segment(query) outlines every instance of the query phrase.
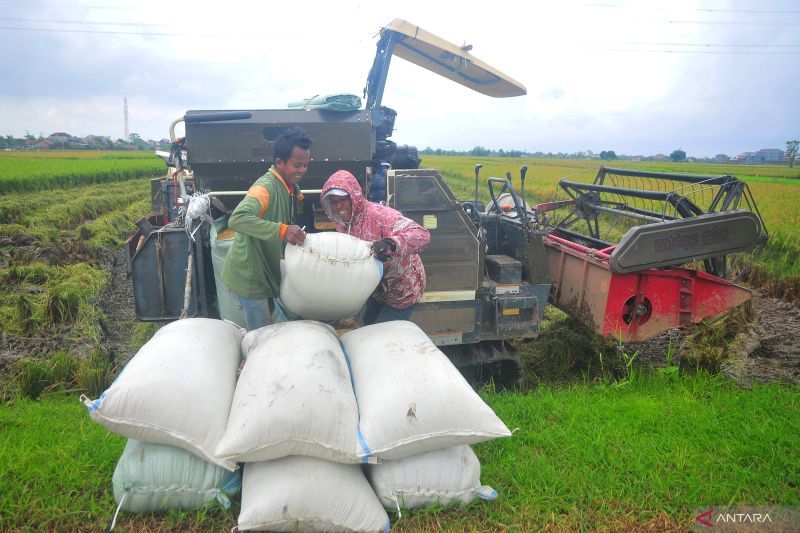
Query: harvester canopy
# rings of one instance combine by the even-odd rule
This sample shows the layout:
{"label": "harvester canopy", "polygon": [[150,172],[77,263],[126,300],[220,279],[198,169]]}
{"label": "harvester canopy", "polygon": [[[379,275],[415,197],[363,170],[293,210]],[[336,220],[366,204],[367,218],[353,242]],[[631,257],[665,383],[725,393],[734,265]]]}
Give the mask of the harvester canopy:
{"label": "harvester canopy", "polygon": [[526,86],[470,54],[471,45],[458,46],[402,19],[394,19],[391,23],[382,29],[375,60],[369,75],[365,92],[368,96],[366,106],[369,110],[380,105],[392,54],[410,62],[482,94],[497,98],[520,96],[527,94]]}

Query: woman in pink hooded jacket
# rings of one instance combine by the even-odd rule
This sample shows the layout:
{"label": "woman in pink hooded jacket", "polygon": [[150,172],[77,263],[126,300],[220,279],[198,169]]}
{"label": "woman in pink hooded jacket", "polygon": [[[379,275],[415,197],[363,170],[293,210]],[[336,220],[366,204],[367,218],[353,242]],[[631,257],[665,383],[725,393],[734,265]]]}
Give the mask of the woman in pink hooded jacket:
{"label": "woman in pink hooded jacket", "polygon": [[430,233],[418,224],[390,207],[368,201],[355,177],[348,171],[341,170],[334,173],[325,183],[322,190],[322,205],[326,213],[335,224],[338,231],[373,243],[372,248],[375,257],[384,262],[384,277],[376,290],[370,297],[361,313],[364,325],[393,320],[407,320],[411,314],[412,306],[420,300],[424,292],[426,280],[423,264],[418,254],[430,241]]}

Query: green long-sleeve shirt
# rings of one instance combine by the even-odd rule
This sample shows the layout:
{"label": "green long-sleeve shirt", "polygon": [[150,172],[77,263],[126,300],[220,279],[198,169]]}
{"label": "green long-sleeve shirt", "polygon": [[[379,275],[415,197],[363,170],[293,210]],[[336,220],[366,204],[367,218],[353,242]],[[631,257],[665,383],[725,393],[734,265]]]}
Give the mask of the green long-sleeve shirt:
{"label": "green long-sleeve shirt", "polygon": [[287,226],[291,224],[293,195],[274,166],[252,185],[244,199],[237,206],[229,218],[228,227],[236,231],[234,241],[226,257],[222,272],[222,278],[231,290],[247,298],[254,299],[262,299],[279,296],[280,272],[280,262],[284,245],[283,239]]}

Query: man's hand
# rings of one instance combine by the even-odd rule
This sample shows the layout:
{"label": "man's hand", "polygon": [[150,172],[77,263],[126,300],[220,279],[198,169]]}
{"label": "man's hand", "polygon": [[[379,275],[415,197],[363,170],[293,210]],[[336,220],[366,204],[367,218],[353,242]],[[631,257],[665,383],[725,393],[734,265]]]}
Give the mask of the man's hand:
{"label": "man's hand", "polygon": [[397,247],[394,241],[390,238],[386,238],[373,242],[371,249],[375,257],[383,263],[392,257]]}
{"label": "man's hand", "polygon": [[304,231],[300,227],[296,225],[291,225],[286,228],[284,238],[287,243],[293,244],[298,246],[302,245],[305,239],[306,235]]}

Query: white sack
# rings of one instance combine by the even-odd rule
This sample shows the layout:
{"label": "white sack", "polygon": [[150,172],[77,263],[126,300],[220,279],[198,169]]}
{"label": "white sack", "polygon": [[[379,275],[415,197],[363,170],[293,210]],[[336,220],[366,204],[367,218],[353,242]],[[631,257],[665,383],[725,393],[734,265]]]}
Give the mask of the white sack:
{"label": "white sack", "polygon": [[238,521],[238,530],[262,530],[292,532],[365,531],[389,531],[390,525],[387,515],[358,465],[346,465],[315,458],[294,456],[272,461],[245,464],[243,475],[241,509]]}
{"label": "white sack", "polygon": [[225,430],[236,381],[236,374],[240,359],[241,330],[224,321],[202,318],[189,318],[173,322],[163,327],[146,343],[126,366],[115,381],[98,399],[91,401],[82,396],[92,419],[116,434],[140,441],[173,445],[187,450],[209,461],[217,463],[231,471],[237,466],[232,462],[218,462],[214,456],[214,451]]}
{"label": "white sack", "polygon": [[280,299],[290,312],[305,318],[317,320],[336,320],[355,316],[383,277],[383,264],[373,257],[370,252],[371,244],[346,234],[331,232],[307,234],[302,246],[287,245],[285,252],[285,273],[281,278]]}
{"label": "white sack", "polygon": [[482,486],[480,482],[480,461],[468,445],[462,445],[416,455],[403,459],[366,466],[367,477],[383,505],[388,509],[412,509],[439,503],[443,505],[454,504],[467,505],[477,496],[486,499],[496,499],[496,492],[490,487]]}
{"label": "white sack", "polygon": [[498,437],[509,436],[510,432],[504,424],[476,393],[445,355],[441,352],[418,326],[409,321],[392,321],[359,328],[342,335],[341,341],[349,358],[360,416],[359,456],[365,459],[373,455],[380,459],[394,460],[429,451],[464,444],[470,444]]}
{"label": "white sack", "polygon": [[222,239],[218,239],[217,224],[211,224],[210,237],[212,264],[214,276],[219,314],[221,319],[226,320],[243,327],[247,325],[244,311],[239,301],[238,295],[231,290],[225,283],[222,277],[222,271],[227,254],[234,242],[234,238]]}
{"label": "white sack", "polygon": [[355,452],[358,423],[358,410],[345,357],[332,327],[315,321],[295,321],[263,327],[248,333],[243,342],[247,356],[235,390],[226,432],[215,451],[220,459],[241,462],[263,461],[291,455],[306,455],[342,462],[358,462]]}
{"label": "white sack", "polygon": [[228,471],[216,465],[207,462],[185,450],[169,445],[143,443],[130,438],[115,469],[112,480],[115,499],[121,510],[136,513],[146,513],[169,509],[190,510],[216,501],[226,509],[231,505],[230,497],[239,491],[241,484],[240,473]]}

